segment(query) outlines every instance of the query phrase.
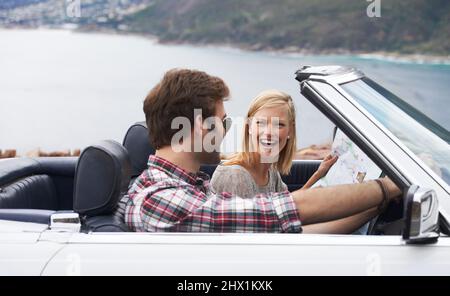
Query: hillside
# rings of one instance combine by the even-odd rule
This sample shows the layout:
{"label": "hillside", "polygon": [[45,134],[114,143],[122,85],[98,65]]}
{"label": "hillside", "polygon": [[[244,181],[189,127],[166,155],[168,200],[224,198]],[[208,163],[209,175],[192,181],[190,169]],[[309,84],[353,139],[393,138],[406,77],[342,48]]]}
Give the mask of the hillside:
{"label": "hillside", "polygon": [[381,18],[369,18],[366,14],[366,9],[369,3],[364,0],[245,0],[155,0],[148,8],[128,17],[124,21],[132,32],[156,35],[163,42],[180,42],[214,44],[231,44],[252,49],[281,49],[304,50],[314,52],[332,52],[340,50],[360,52],[386,51],[390,52],[450,55],[450,0],[381,0]]}

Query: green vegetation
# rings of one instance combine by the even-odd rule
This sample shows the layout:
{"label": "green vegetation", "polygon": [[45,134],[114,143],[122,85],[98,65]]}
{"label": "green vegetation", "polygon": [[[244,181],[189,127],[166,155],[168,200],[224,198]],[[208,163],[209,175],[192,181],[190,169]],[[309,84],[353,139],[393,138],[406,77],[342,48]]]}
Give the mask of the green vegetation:
{"label": "green vegetation", "polygon": [[150,34],[158,36],[162,42],[179,42],[221,44],[232,44],[253,49],[287,49],[329,52],[342,50],[358,52],[388,51],[388,52],[450,55],[450,0],[381,0],[381,18],[370,18],[365,14],[369,3],[365,0],[156,0],[148,8],[128,17],[125,21],[132,32]]}

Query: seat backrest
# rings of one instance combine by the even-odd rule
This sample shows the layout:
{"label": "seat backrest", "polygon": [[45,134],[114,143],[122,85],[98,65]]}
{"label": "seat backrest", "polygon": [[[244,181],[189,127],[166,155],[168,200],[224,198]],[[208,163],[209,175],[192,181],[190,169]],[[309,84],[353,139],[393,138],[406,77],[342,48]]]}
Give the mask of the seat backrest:
{"label": "seat backrest", "polygon": [[150,155],[155,153],[155,149],[151,145],[149,139],[148,133],[148,129],[145,122],[137,122],[130,127],[127,132],[124,138],[123,142],[123,146],[127,149],[130,159],[132,167],[132,177],[135,177],[141,174],[147,167],[148,159]]}
{"label": "seat backrest", "polygon": [[40,157],[38,158],[16,158],[4,160],[0,162],[0,219],[17,221],[49,224],[51,215],[55,212],[61,210],[72,210],[73,179],[75,170],[76,158],[72,157],[62,157],[58,158],[50,157]]}
{"label": "seat backrest", "polygon": [[282,179],[284,183],[288,186],[288,191],[292,192],[301,188],[317,170],[320,165],[321,161],[319,160],[294,160],[289,175],[282,175]]}
{"label": "seat backrest", "polygon": [[21,178],[12,183],[0,188],[0,209],[35,209],[58,210],[58,201],[57,196],[52,178],[50,176],[43,174],[38,175],[33,175]]}
{"label": "seat backrest", "polygon": [[123,222],[116,218],[113,214],[121,197],[127,192],[132,170],[128,154],[125,148],[115,141],[109,140],[90,146],[83,150],[79,158],[75,172],[74,191],[74,202],[73,207],[74,211],[78,212],[83,219],[85,228],[91,231],[126,231],[127,229]]}
{"label": "seat backrest", "polygon": [[207,174],[208,174],[211,178],[214,173],[217,167],[217,165],[207,164],[209,165],[203,165],[200,167],[200,171],[201,171]]}
{"label": "seat backrest", "polygon": [[16,158],[4,160],[0,162],[0,209],[35,209],[58,210],[72,210],[73,180],[76,161],[76,157],[40,157],[38,158]]}

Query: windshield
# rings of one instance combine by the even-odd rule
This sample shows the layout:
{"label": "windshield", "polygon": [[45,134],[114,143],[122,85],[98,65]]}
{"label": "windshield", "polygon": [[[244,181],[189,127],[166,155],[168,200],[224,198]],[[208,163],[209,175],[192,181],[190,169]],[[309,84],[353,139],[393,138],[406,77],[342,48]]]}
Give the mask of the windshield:
{"label": "windshield", "polygon": [[423,160],[425,164],[439,176],[448,184],[450,184],[450,146],[445,138],[448,138],[449,132],[426,116],[403,101],[368,78],[363,79],[341,85],[343,89],[347,92],[382,124],[410,149],[416,155]]}

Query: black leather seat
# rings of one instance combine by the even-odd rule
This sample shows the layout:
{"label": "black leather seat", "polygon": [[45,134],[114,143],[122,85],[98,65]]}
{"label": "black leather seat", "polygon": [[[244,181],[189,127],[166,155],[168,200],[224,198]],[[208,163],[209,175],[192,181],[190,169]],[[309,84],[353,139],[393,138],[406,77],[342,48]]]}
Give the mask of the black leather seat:
{"label": "black leather seat", "polygon": [[74,189],[74,200],[73,207],[75,212],[79,213],[82,219],[83,231],[104,232],[117,232],[128,231],[128,227],[117,217],[113,215],[119,200],[127,191],[131,176],[132,168],[128,154],[125,148],[115,141],[109,140],[87,147],[81,154],[78,161],[75,174]]}
{"label": "black leather seat", "polygon": [[51,215],[57,211],[62,210],[71,210],[73,202],[72,198],[73,192],[73,178],[75,170],[76,158],[72,157],[53,158],[51,157],[42,157],[40,158],[15,158],[2,161],[0,167],[0,219],[5,220],[28,222],[49,224]]}
{"label": "black leather seat", "polygon": [[63,157],[59,158],[45,157],[39,158],[15,158],[2,161],[0,167],[0,209],[35,209],[58,210],[71,210],[73,202],[72,196],[73,192],[73,178],[75,170],[76,158],[72,157]]}
{"label": "black leather seat", "polygon": [[282,179],[284,183],[288,186],[288,191],[292,192],[301,188],[317,170],[321,163],[321,160],[294,160],[289,175],[282,175]]}
{"label": "black leather seat", "polygon": [[43,174],[33,175],[22,178],[12,183],[2,187],[0,190],[0,209],[35,209],[58,210],[58,201],[54,183],[50,176]]}

